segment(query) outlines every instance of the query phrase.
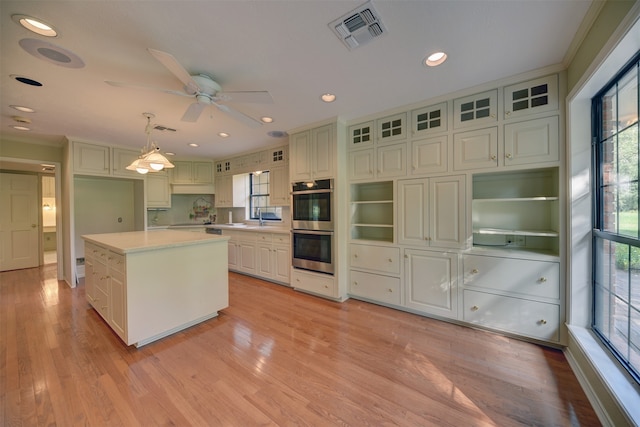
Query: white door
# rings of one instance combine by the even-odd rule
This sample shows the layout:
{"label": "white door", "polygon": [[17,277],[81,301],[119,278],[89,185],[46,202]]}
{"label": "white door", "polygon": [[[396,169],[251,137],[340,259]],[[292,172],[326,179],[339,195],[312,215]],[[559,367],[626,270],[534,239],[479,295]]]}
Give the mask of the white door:
{"label": "white door", "polygon": [[0,178],[0,271],[37,267],[39,262],[38,189],[38,176],[32,175],[1,173]]}

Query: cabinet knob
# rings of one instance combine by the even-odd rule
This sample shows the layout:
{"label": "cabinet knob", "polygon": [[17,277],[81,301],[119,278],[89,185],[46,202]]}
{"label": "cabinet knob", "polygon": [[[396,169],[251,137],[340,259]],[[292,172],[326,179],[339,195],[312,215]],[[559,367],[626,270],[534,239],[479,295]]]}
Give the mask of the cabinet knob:
{"label": "cabinet knob", "polygon": [[505,114],[506,116],[510,116],[511,115],[511,111],[507,111]]}
{"label": "cabinet knob", "polygon": [[352,283],[356,286],[359,284],[357,283],[359,282],[355,281]]}
{"label": "cabinet knob", "polygon": [[392,287],[391,289],[390,287],[388,290],[389,293],[392,293],[393,291]]}
{"label": "cabinet knob", "polygon": [[471,307],[471,311],[475,311],[479,310],[479,307],[476,305],[475,305]]}
{"label": "cabinet knob", "polygon": [[356,254],[354,254],[354,258],[358,258],[358,255]]}
{"label": "cabinet knob", "polygon": [[506,154],[506,158],[511,159],[512,158],[512,154],[508,153]]}
{"label": "cabinet knob", "polygon": [[324,288],[327,289],[330,287],[328,285],[324,285]]}
{"label": "cabinet knob", "polygon": [[425,240],[426,241],[430,241],[431,239],[429,236],[425,237],[424,241]]}
{"label": "cabinet knob", "polygon": [[542,276],[544,277],[540,277],[539,282],[542,283],[547,282],[547,281],[546,277]]}
{"label": "cabinet knob", "polygon": [[541,319],[539,322],[539,324],[544,325],[548,324],[546,323],[548,322],[544,319]]}
{"label": "cabinet knob", "polygon": [[388,259],[389,262],[393,262],[393,259],[391,258]]}
{"label": "cabinet knob", "polygon": [[475,269],[475,268],[471,270],[471,274],[478,274],[479,270],[478,272],[478,269]]}
{"label": "cabinet knob", "polygon": [[300,282],[300,279],[298,278],[295,279],[297,280],[295,281]]}
{"label": "cabinet knob", "polygon": [[404,258],[407,259],[409,258],[407,254],[404,254]]}
{"label": "cabinet knob", "polygon": [[491,155],[491,160],[496,160],[497,156],[496,158],[496,155]]}

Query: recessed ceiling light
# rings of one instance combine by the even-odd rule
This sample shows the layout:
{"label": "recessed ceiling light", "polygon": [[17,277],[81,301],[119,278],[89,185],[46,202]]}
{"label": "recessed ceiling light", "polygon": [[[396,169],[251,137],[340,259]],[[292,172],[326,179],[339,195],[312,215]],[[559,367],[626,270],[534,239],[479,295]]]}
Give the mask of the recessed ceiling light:
{"label": "recessed ceiling light", "polygon": [[28,131],[31,129],[25,126],[15,125],[11,126],[11,127],[17,130],[24,131]]}
{"label": "recessed ceiling light", "polygon": [[17,81],[28,85],[40,87],[44,85],[43,84],[37,81],[27,77],[13,74],[9,76]]}
{"label": "recessed ceiling light", "polygon": [[219,136],[223,138],[226,138],[230,136],[228,133],[224,132],[219,132],[218,135]]}
{"label": "recessed ceiling light", "polygon": [[263,117],[262,116],[260,120],[264,123],[271,123],[273,122],[273,118],[266,116]]}
{"label": "recessed ceiling light", "polygon": [[441,64],[446,61],[447,57],[446,53],[442,52],[435,52],[427,57],[424,61],[424,64],[431,67],[437,66]]}
{"label": "recessed ceiling light", "polygon": [[12,20],[27,29],[35,33],[48,37],[56,37],[58,34],[56,30],[50,25],[41,20],[25,15],[15,14],[17,15],[12,15]]}
{"label": "recessed ceiling light", "polygon": [[35,111],[35,110],[25,106],[14,105],[10,105],[10,107],[19,111],[29,113],[34,113]]}
{"label": "recessed ceiling light", "polygon": [[200,146],[196,143],[189,143],[188,146],[193,147],[197,147]]}
{"label": "recessed ceiling light", "polygon": [[336,98],[336,95],[330,93],[326,93],[322,95],[321,96],[322,101],[326,102],[327,103],[334,102]]}

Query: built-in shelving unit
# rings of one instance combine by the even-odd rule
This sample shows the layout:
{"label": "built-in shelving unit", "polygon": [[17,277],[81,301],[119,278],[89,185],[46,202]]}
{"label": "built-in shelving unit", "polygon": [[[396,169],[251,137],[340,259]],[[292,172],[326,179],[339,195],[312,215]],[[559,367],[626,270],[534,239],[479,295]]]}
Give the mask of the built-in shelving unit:
{"label": "built-in shelving unit", "polygon": [[351,222],[351,238],[358,240],[367,240],[393,243],[394,239],[394,210],[393,181],[361,183],[351,185]]}
{"label": "built-in shelving unit", "polygon": [[558,254],[559,250],[559,223],[558,168],[547,168],[525,171],[478,174],[473,176],[472,224],[474,246],[513,249]]}

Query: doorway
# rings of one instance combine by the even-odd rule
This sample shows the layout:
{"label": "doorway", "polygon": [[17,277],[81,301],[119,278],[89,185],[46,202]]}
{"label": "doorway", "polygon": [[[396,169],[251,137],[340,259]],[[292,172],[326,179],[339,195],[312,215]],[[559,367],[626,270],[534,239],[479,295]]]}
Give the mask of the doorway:
{"label": "doorway", "polygon": [[41,175],[42,193],[42,233],[41,237],[42,245],[42,265],[57,264],[57,235],[56,210],[55,177],[52,175]]}

